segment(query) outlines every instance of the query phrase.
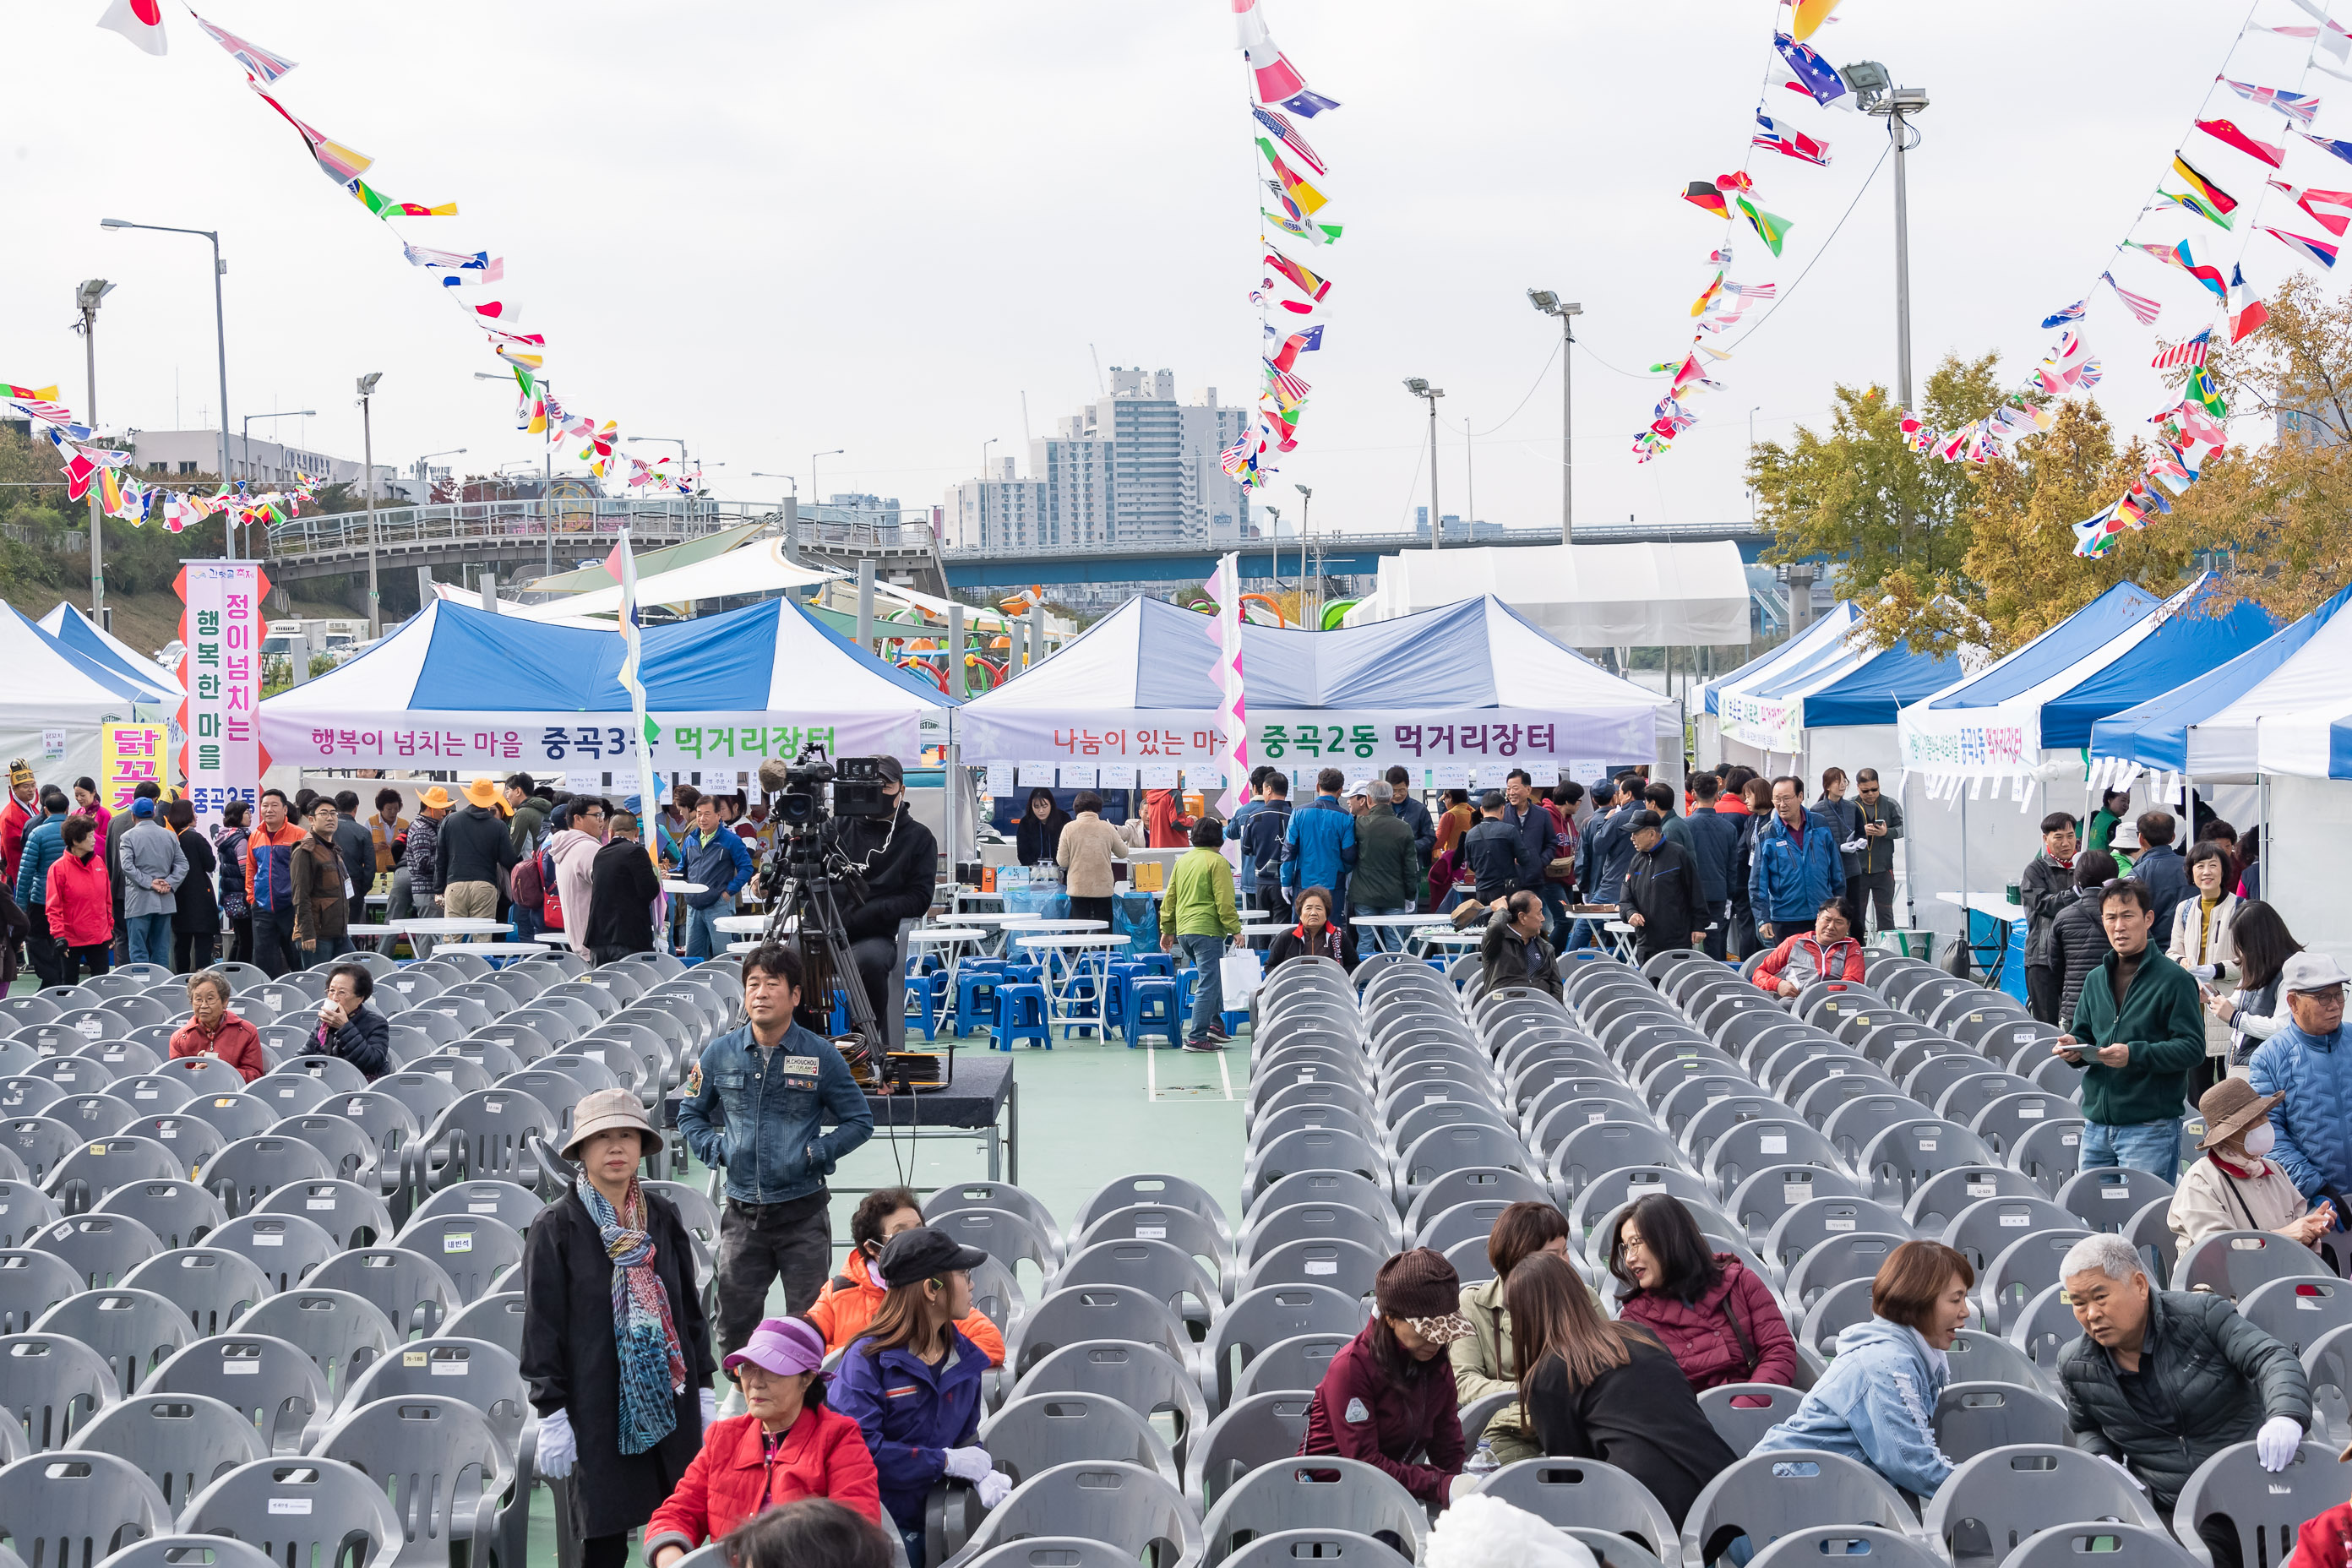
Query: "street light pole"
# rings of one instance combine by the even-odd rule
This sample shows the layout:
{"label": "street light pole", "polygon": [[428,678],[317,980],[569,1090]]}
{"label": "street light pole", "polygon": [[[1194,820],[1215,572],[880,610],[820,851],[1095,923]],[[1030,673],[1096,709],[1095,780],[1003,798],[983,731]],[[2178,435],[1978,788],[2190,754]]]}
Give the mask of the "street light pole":
{"label": "street light pole", "polygon": [[813,508],[822,503],[822,493],[817,481],[817,460],[824,456],[845,454],[845,449],[832,449],[828,451],[811,454],[811,487],[810,504]]}
{"label": "street light pole", "polygon": [[1407,378],[1405,384],[1410,395],[1427,400],[1429,408],[1430,516],[1433,551],[1442,547],[1442,519],[1439,508],[1437,421],[1435,412],[1435,400],[1444,395],[1442,389],[1434,388],[1423,377]]}
{"label": "street light pole", "polygon": [[[80,318],[79,330],[85,340],[86,360],[86,418],[93,431],[99,426],[95,398],[95,367],[94,346],[95,321],[100,303],[115,286],[102,279],[85,280],[77,289],[77,304]],[[91,619],[102,630],[106,625],[103,612],[104,586],[102,560],[100,490],[94,475],[87,490],[89,513],[89,529]]]}
{"label": "street light pole", "polygon": [[1561,301],[1553,291],[1528,289],[1529,301],[1541,312],[1559,317],[1564,331],[1561,354],[1562,389],[1562,542],[1572,543],[1572,490],[1573,470],[1571,374],[1573,338],[1572,319],[1582,312],[1580,303]]}
{"label": "street light pole", "polygon": [[[315,416],[316,410],[285,411],[265,414],[251,414],[242,416],[239,437],[241,460],[249,468],[250,424],[257,419],[269,420],[290,416],[301,417]],[[235,524],[232,521],[230,526],[229,553],[232,558],[236,555]]]}
{"label": "street light pole", "polygon": [[1294,487],[1302,497],[1300,554],[1301,574],[1299,605],[1301,626],[1316,629],[1308,618],[1307,599],[1307,542],[1311,525],[1311,505],[1312,489],[1307,485],[1295,483]]}
{"label": "street light pole", "polygon": [[371,641],[382,636],[380,607],[374,485],[372,454],[372,395],[383,374],[379,372],[360,376],[356,383],[363,420],[363,455],[362,476],[368,534],[368,613]]}
{"label": "street light pole", "polygon": [[[226,375],[225,319],[221,279],[226,268],[221,257],[217,231],[139,224],[112,218],[101,220],[100,227],[110,230],[134,229],[197,235],[209,240],[213,252],[215,302],[216,354],[219,378],[221,463],[219,478],[224,488],[229,486],[229,419]],[[233,559],[236,553],[233,520],[226,524],[227,538],[226,543],[226,556]]]}
{"label": "street light pole", "polygon": [[1908,265],[1906,153],[1918,144],[1918,133],[1908,118],[1927,109],[1930,100],[1925,89],[1895,86],[1887,68],[1876,61],[1861,61],[1842,68],[1839,74],[1859,100],[1859,107],[1865,112],[1886,118],[1894,155],[1896,323],[1896,394],[1905,408],[1910,406],[1914,395],[1910,331],[1910,298]]}

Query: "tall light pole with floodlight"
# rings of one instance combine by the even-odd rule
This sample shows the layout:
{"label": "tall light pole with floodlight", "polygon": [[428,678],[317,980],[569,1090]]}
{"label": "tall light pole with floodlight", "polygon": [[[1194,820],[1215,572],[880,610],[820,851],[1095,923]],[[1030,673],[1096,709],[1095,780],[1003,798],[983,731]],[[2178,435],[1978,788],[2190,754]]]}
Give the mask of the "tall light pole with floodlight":
{"label": "tall light pole with floodlight", "polygon": [[378,576],[377,537],[375,522],[375,482],[372,457],[372,396],[383,373],[376,372],[357,377],[356,387],[363,421],[363,452],[362,479],[368,537],[368,612],[371,640],[382,636]]}
{"label": "tall light pole with floodlight", "polygon": [[845,447],[811,454],[811,491],[809,502],[813,509],[822,503],[822,492],[817,481],[817,461],[823,456],[845,455]]}
{"label": "tall light pole with floodlight", "polygon": [[1410,395],[1426,400],[1429,406],[1430,520],[1433,550],[1440,548],[1442,542],[1442,520],[1439,510],[1437,424],[1434,401],[1444,395],[1442,389],[1434,388],[1425,378],[1412,377],[1403,383]]}
{"label": "tall light pole with floodlight", "polygon": [[[242,466],[250,470],[250,424],[257,419],[268,420],[290,416],[299,417],[315,416],[315,410],[302,410],[241,416],[239,459]],[[236,542],[234,536],[236,526],[232,513],[228,525],[231,535],[228,543],[229,553],[233,558],[236,552]],[[252,525],[247,523],[247,548],[250,548],[249,530]]]}
{"label": "tall light pole with floodlight", "polygon": [[[116,286],[106,280],[93,278],[79,284],[75,294],[79,321],[76,328],[85,339],[86,361],[86,408],[84,416],[93,432],[98,426],[95,395],[94,322],[100,302]],[[100,489],[94,474],[87,489],[89,525],[91,618],[101,629],[105,627],[101,531]]]}
{"label": "tall light pole with floodlight", "polygon": [[[215,304],[216,350],[219,381],[221,432],[221,483],[226,489],[232,479],[228,469],[229,417],[226,377],[225,317],[220,279],[226,271],[216,231],[134,223],[110,217],[101,221],[100,227],[107,230],[132,229],[194,235],[208,239],[213,250]],[[235,556],[234,523],[228,526],[232,536],[225,544],[228,556]]]}
{"label": "tall light pole with floodlight", "polygon": [[1839,73],[1864,112],[1886,118],[1894,155],[1896,324],[1896,393],[1903,407],[1909,408],[1914,395],[1910,333],[1910,293],[1908,279],[1907,200],[1906,153],[1918,144],[1918,133],[1907,118],[1925,110],[1929,101],[1926,89],[1895,86],[1888,69],[1879,62],[1864,60],[1843,68]]}
{"label": "tall light pole with floodlight", "polygon": [[1563,328],[1562,361],[1562,542],[1572,542],[1572,431],[1571,368],[1574,317],[1581,313],[1580,304],[1562,301],[1555,292],[1530,289],[1528,292],[1531,304],[1542,313],[1559,317]]}
{"label": "tall light pole with floodlight", "polygon": [[1294,489],[1302,496],[1300,552],[1301,576],[1299,607],[1301,626],[1308,629],[1317,629],[1310,621],[1307,605],[1308,537],[1311,528],[1311,506],[1312,488],[1302,483],[1294,483]]}

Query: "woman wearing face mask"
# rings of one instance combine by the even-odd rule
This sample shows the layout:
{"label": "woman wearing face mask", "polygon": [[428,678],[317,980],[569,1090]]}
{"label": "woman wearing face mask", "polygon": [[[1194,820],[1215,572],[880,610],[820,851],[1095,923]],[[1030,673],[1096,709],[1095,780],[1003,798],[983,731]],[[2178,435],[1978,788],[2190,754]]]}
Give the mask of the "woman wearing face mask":
{"label": "woman wearing face mask", "polygon": [[[887,1295],[877,1276],[877,1260],[888,1241],[901,1232],[919,1227],[923,1223],[918,1195],[908,1187],[891,1187],[870,1192],[855,1209],[850,1224],[852,1248],[840,1274],[827,1283],[805,1316],[823,1337],[827,1353],[843,1349],[863,1333]],[[955,1325],[994,1365],[1003,1365],[1005,1352],[1002,1334],[994,1323],[975,1309]]]}
{"label": "woman wearing face mask", "polygon": [[1334,1355],[1313,1395],[1301,1455],[1328,1454],[1368,1463],[1386,1473],[1423,1502],[1443,1509],[1466,1458],[1448,1346],[1475,1331],[1459,1311],[1459,1276],[1440,1252],[1420,1247],[1390,1258],[1376,1274],[1375,1314],[1357,1337]]}
{"label": "woman wearing face mask", "polygon": [[2206,1091],[2198,1103],[2208,1131],[2198,1145],[2206,1154],[2183,1172],[2167,1215],[2181,1250],[2215,1233],[2235,1230],[2268,1230],[2313,1247],[2334,1223],[2335,1213],[2330,1200],[2309,1207],[2293,1180],[2268,1156],[2276,1136],[2268,1114],[2285,1099],[2284,1093],[2259,1096],[2244,1079],[2227,1078]]}

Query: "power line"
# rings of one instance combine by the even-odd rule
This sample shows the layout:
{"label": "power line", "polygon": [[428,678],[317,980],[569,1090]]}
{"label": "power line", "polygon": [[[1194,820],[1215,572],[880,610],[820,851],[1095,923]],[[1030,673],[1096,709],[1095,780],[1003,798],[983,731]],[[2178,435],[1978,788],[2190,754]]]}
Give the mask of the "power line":
{"label": "power line", "polygon": [[1891,139],[1846,210],[1815,255],[1787,289],[1780,293],[1768,312],[1732,342],[1734,347],[1743,344],[1764,326],[1801,284],[1813,268],[1828,252],[1835,238],[1873,184],[1893,149]]}

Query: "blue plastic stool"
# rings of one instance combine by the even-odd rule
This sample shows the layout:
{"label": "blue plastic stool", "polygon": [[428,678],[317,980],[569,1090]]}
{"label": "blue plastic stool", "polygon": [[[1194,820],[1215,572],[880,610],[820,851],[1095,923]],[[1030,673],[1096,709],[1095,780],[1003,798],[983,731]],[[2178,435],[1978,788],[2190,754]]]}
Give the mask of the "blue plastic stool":
{"label": "blue plastic stool", "polygon": [[1097,992],[1097,978],[1090,969],[1073,973],[1066,983],[1064,1016],[1066,1032],[1075,1035],[1082,1030],[1091,1034],[1104,1034],[1108,1015],[1104,1010]]}
{"label": "blue plastic stool", "polygon": [[1026,984],[1043,984],[1045,978],[1045,965],[1036,962],[1012,962],[1006,963],[1002,972],[1003,979],[1009,982]]}
{"label": "blue plastic stool", "polygon": [[926,1041],[935,1041],[940,1016],[951,1000],[947,985],[948,976],[944,969],[908,973],[905,983],[908,1016],[912,1018],[914,1006],[920,1006],[920,1023]]}
{"label": "blue plastic stool", "polygon": [[1127,987],[1133,978],[1144,972],[1142,965],[1133,958],[1113,960],[1108,963],[1102,1003],[1102,1016],[1106,1037],[1111,1028],[1119,1026],[1124,1012]]}
{"label": "blue plastic stool", "polygon": [[1128,984],[1122,1030],[1130,1049],[1139,1047],[1146,1034],[1164,1035],[1171,1047],[1181,1047],[1184,1016],[1183,1004],[1176,979],[1160,976],[1139,976]]}
{"label": "blue plastic stool", "polygon": [[1137,955],[1133,962],[1139,965],[1141,973],[1146,974],[1172,977],[1176,972],[1174,955],[1165,952],[1148,952]]}
{"label": "blue plastic stool", "polygon": [[987,1032],[994,1024],[999,1011],[998,990],[1005,983],[1002,972],[977,968],[967,963],[958,975],[952,1031],[956,1036]]}
{"label": "blue plastic stool", "polygon": [[1042,984],[1017,982],[1000,985],[996,991],[997,1020],[991,1033],[992,1049],[1010,1051],[1018,1041],[1029,1040],[1050,1050],[1053,1047],[1048,1000]]}

